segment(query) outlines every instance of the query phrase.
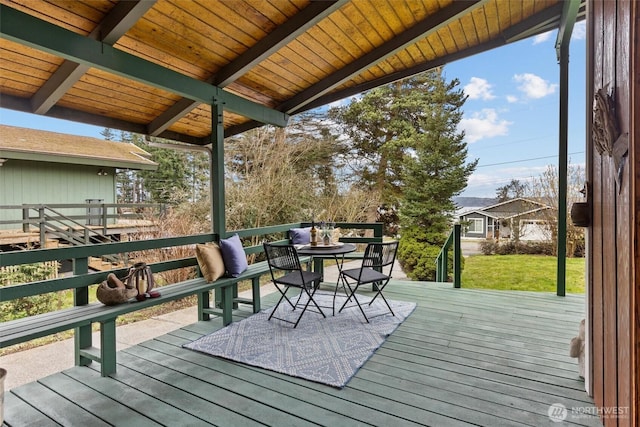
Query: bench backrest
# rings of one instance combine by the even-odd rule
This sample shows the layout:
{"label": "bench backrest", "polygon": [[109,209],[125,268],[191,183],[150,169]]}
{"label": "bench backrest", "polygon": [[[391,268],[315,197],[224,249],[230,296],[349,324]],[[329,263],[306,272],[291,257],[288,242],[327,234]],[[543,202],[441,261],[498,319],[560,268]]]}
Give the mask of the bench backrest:
{"label": "bench backrest", "polygon": [[[89,272],[89,258],[149,250],[188,246],[215,241],[219,241],[219,235],[212,233],[204,234],[114,243],[95,244],[61,248],[39,249],[27,251],[0,252],[0,266],[18,265],[52,261],[72,260],[73,272],[71,276],[22,284],[0,287],[0,302],[9,301],[19,298],[38,295],[65,290],[76,290],[76,305],[88,304],[88,287],[104,281],[109,273],[114,273],[119,277],[126,275],[128,268],[118,268],[97,272]],[[250,243],[244,249],[247,255],[258,255],[263,252],[262,241],[288,242],[288,229],[307,226],[311,223],[291,223],[272,226],[226,232],[227,236],[238,234],[245,244]],[[366,243],[370,241],[382,241],[382,223],[340,223],[336,225],[343,228],[366,229],[373,229],[375,237],[344,237],[339,240],[349,243]],[[147,263],[155,273],[197,266],[194,249],[192,256],[164,261]]]}

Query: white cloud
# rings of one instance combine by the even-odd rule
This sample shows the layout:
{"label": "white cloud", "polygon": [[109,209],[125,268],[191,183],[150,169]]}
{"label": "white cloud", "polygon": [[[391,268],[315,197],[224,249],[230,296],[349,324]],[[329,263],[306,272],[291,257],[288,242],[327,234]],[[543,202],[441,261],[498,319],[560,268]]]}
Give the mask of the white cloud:
{"label": "white cloud", "polygon": [[[586,39],[586,22],[587,21],[583,20],[575,23],[572,33],[572,40],[582,40]],[[534,36],[533,39],[532,44],[535,45],[543,43],[549,40],[555,35],[557,30],[553,30]]]}
{"label": "white cloud", "polygon": [[506,98],[509,103],[514,103],[518,101],[518,98],[516,96],[512,95],[507,95],[507,97]]}
{"label": "white cloud", "polygon": [[527,166],[525,162],[524,165],[514,166],[503,168],[498,171],[501,176],[516,179],[523,181],[530,180],[541,175],[547,169],[547,165]]}
{"label": "white cloud", "polygon": [[524,93],[529,98],[538,99],[554,93],[558,85],[549,82],[534,74],[528,73],[518,74],[514,75],[514,81],[521,83],[518,89]]}
{"label": "white cloud", "polygon": [[488,83],[488,81],[484,79],[476,77],[472,77],[467,85],[464,86],[463,91],[468,95],[469,99],[475,99],[490,100],[495,98],[491,90],[492,85]]}
{"label": "white cloud", "polygon": [[469,178],[467,187],[462,195],[464,196],[487,197],[495,197],[497,188],[510,183],[514,178],[522,183],[531,183],[535,177],[539,176],[546,170],[547,166],[536,166],[532,167],[524,166],[512,167],[487,170],[483,169],[476,170]]}
{"label": "white cloud", "polygon": [[474,112],[471,116],[471,118],[464,118],[460,121],[459,128],[465,131],[465,138],[467,142],[472,143],[480,140],[486,138],[497,136],[507,135],[508,131],[508,126],[513,123],[503,120],[499,120],[497,112],[493,109],[484,109],[479,112]]}
{"label": "white cloud", "polygon": [[544,42],[550,39],[552,35],[555,30],[551,31],[550,31],[534,36],[533,41],[533,45],[536,45]]}
{"label": "white cloud", "polygon": [[572,34],[572,39],[575,40],[582,40],[586,39],[586,21],[580,21],[575,24]]}

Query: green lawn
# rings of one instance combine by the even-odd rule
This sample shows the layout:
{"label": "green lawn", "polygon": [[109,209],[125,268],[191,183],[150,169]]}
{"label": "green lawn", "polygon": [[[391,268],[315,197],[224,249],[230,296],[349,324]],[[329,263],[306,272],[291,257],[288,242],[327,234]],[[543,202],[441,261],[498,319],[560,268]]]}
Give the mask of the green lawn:
{"label": "green lawn", "polygon": [[[536,255],[475,255],[466,258],[461,280],[462,288],[474,288],[508,290],[519,290],[549,292],[556,292],[556,276],[557,262],[556,257]],[[584,293],[585,281],[585,258],[568,258],[566,265],[566,293]]]}

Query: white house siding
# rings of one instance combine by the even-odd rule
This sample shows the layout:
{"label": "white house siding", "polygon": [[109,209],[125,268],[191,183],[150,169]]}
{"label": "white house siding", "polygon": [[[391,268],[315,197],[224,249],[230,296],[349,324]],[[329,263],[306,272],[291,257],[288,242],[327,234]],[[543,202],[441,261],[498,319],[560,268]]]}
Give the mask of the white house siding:
{"label": "white house siding", "polygon": [[526,220],[520,220],[520,226],[521,234],[520,239],[526,241],[543,241],[548,240],[549,234],[546,227],[543,222],[538,221]]}

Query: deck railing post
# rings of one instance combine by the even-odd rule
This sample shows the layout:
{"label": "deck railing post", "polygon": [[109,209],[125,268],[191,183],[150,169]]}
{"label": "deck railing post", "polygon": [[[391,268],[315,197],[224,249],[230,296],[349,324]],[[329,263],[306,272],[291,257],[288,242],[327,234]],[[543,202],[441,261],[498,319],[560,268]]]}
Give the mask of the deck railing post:
{"label": "deck railing post", "polygon": [[103,236],[107,236],[107,217],[108,217],[107,213],[107,209],[108,209],[105,203],[103,203],[102,206],[102,212],[101,225],[103,226],[103,230],[102,232]]}
{"label": "deck railing post", "polygon": [[448,244],[445,244],[444,250],[441,254],[441,263],[442,267],[440,273],[440,280],[441,282],[445,282],[447,281],[448,271],[448,258],[449,248]]}
{"label": "deck railing post", "polygon": [[462,268],[461,263],[462,259],[461,248],[461,225],[455,223],[453,233],[453,243],[454,249],[453,254],[454,269],[453,276],[454,288],[461,288],[461,272]]}
{"label": "deck railing post", "polygon": [[39,234],[40,246],[41,248],[45,247],[45,242],[46,228],[45,219],[44,208],[45,207],[41,206],[38,208],[39,226]]}
{"label": "deck railing post", "polygon": [[22,226],[23,232],[27,233],[30,231],[30,227],[29,208],[27,207],[23,207],[26,205],[23,205],[22,212],[23,223]]}

